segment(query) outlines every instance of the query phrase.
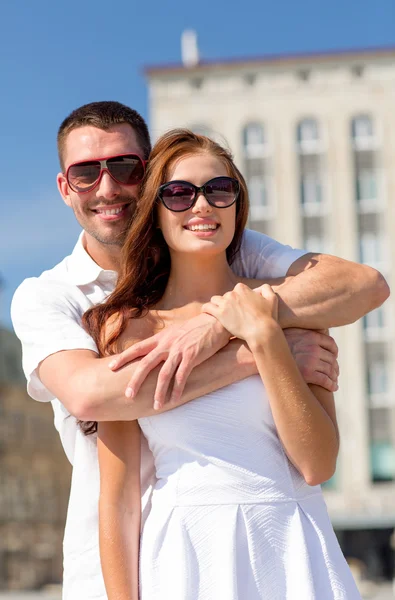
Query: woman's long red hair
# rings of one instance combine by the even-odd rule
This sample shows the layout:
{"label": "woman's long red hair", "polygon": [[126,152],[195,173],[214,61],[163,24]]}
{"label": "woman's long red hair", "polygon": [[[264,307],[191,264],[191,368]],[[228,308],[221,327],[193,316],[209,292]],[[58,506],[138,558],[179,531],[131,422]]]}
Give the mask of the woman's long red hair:
{"label": "woman's long red hair", "polygon": [[[249,206],[247,186],[243,177],[235,165],[231,153],[206,136],[196,134],[186,129],[176,129],[168,132],[158,139],[151,153],[140,196],[133,221],[122,250],[119,276],[116,288],[103,304],[96,305],[85,313],[82,321],[84,326],[94,339],[102,356],[109,355],[118,351],[117,342],[124,330],[130,318],[139,318],[156,305],[164,295],[170,272],[171,265],[169,249],[157,224],[157,194],[159,186],[168,181],[170,171],[176,161],[188,155],[207,153],[219,158],[226,166],[229,176],[236,178],[240,184],[240,193],[236,205],[236,219],[234,236],[226,252],[229,264],[231,264],[240,247],[243,232],[247,222]],[[106,323],[112,316],[116,316],[110,336],[104,329]],[[86,433],[93,433],[96,429],[95,424],[84,423],[83,428]]]}

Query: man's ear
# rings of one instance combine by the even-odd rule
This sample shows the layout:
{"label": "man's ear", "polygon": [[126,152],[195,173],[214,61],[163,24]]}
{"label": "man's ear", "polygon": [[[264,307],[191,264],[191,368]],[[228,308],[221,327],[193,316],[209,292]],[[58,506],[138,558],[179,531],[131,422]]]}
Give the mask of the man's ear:
{"label": "man's ear", "polygon": [[71,207],[71,202],[69,192],[69,188],[66,177],[63,173],[58,173],[57,178],[57,185],[59,192],[62,197],[63,200],[67,206]]}

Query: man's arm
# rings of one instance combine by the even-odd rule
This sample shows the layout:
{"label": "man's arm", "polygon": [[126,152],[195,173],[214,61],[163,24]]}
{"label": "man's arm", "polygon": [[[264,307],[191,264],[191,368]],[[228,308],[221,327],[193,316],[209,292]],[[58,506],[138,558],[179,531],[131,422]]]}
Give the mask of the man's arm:
{"label": "man's arm", "polygon": [[349,324],[357,320],[372,310],[380,306],[389,296],[389,288],[383,276],[376,270],[366,265],[359,264],[336,257],[328,255],[309,253],[296,260],[289,269],[284,284],[274,288],[279,297],[279,321],[282,327],[297,327],[311,329],[324,329]]}
{"label": "man's arm", "polygon": [[[176,402],[169,402],[172,389],[168,390],[166,398],[160,399],[161,411],[155,410],[153,405],[161,366],[154,368],[143,381],[138,393],[133,400],[126,397],[124,391],[129,380],[141,362],[136,360],[114,373],[108,368],[109,358],[98,358],[97,354],[88,350],[69,350],[54,354],[42,361],[38,368],[38,376],[47,389],[64,404],[68,411],[82,421],[114,421],[131,420],[168,410],[257,373],[257,368],[251,352],[242,341],[234,339],[207,361],[203,362],[193,369],[188,378],[185,387]],[[336,361],[337,349],[335,342],[328,336],[318,332],[291,330],[285,331],[288,344],[299,368],[306,382],[322,386],[331,391],[337,390],[338,365]]]}
{"label": "man's arm", "polygon": [[[389,288],[383,276],[373,268],[328,255],[308,253],[296,259],[287,270],[287,277],[269,281],[279,297],[279,323],[283,329],[293,327],[316,330],[321,330],[354,322],[368,312],[381,305],[389,296]],[[189,338],[192,331],[197,335],[189,357],[183,361],[180,374],[180,354],[185,356],[185,332],[181,332],[181,337],[177,339],[177,334],[171,336],[165,331],[126,350],[114,358],[110,367],[115,370],[125,365],[131,360],[143,356],[141,369],[129,379],[127,391],[132,395],[138,389],[144,378],[158,363],[159,356],[165,362],[162,377],[165,383],[159,382],[157,392],[162,403],[173,374],[179,382],[173,396],[177,402],[191,370],[200,362],[201,348],[214,348],[209,356],[217,350],[215,346],[219,337],[223,336],[223,330],[217,327],[217,332],[214,336],[214,327],[206,314],[208,322],[199,324],[201,332],[192,327],[192,319],[185,327]],[[246,264],[255,275],[262,278],[264,271],[263,264],[259,271]],[[276,276],[279,271],[268,265],[268,271],[271,276]],[[272,240],[271,245],[281,248],[283,247]]]}
{"label": "man's arm", "polygon": [[[125,396],[125,389],[133,374],[140,370],[144,359],[135,360],[129,365],[114,373],[108,367],[111,358],[100,359],[94,342],[81,325],[81,315],[89,304],[82,292],[68,285],[31,280],[26,280],[15,293],[12,304],[12,318],[16,334],[22,343],[24,371],[28,381],[28,393],[38,401],[47,401],[57,397],[71,414],[82,420],[126,420],[152,413],[160,371],[163,377],[163,358],[148,371],[155,369],[134,401]],[[178,401],[187,401],[243,378],[257,371],[251,354],[236,341],[193,374],[186,393],[181,397],[183,385],[179,388]],[[289,344],[306,381],[324,386],[331,390],[335,389],[337,375],[335,363],[336,345],[331,338],[317,333],[304,331],[290,337]],[[197,325],[191,321],[189,327],[177,328],[169,328],[161,334],[166,346],[178,354],[195,357],[207,351],[204,346],[210,347],[208,354],[215,353],[218,348],[213,337],[217,321],[211,317],[210,327],[205,327],[194,336]],[[170,398],[166,390],[163,397]],[[216,333],[214,337],[222,337]]]}
{"label": "man's arm", "polygon": [[[114,374],[108,367],[109,358],[98,358],[97,354],[88,350],[68,350],[47,357],[38,367],[38,376],[46,388],[61,401],[70,413],[80,420],[89,421],[115,421],[132,420],[160,412],[152,407],[160,366],[152,370],[144,381],[134,400],[125,397],[125,388],[134,370],[138,367],[139,361],[135,361]],[[257,369],[251,353],[240,340],[233,340],[209,360],[197,366],[188,377],[187,383],[180,399],[177,403],[166,403],[162,410],[168,410],[256,373]]]}

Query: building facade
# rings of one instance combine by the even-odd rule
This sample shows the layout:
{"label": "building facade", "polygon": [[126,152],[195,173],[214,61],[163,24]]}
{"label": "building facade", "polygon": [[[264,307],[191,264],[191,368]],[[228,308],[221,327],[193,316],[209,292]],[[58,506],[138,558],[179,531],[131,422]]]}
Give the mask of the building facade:
{"label": "building facade", "polygon": [[30,399],[26,392],[26,382],[21,367],[21,352],[19,342],[14,334],[0,327],[0,590],[27,590],[38,589],[47,584],[60,583],[62,578],[62,543],[69,493],[71,469],[65,456],[57,433],[53,424],[53,411],[49,403],[43,404]]}
{"label": "building facade", "polygon": [[[336,254],[347,259],[368,264],[380,270],[393,289],[395,268],[395,49],[199,63],[184,65],[151,67],[146,70],[149,92],[151,129],[154,139],[168,129],[183,126],[208,135],[229,146],[248,183],[251,205],[249,226],[283,242],[310,250]],[[362,560],[372,575],[391,577],[394,571],[389,539],[395,526],[395,405],[394,306],[390,298],[383,306],[355,324],[332,331],[340,350],[340,389],[336,396],[341,445],[336,475],[325,487],[328,509],[346,554]]]}

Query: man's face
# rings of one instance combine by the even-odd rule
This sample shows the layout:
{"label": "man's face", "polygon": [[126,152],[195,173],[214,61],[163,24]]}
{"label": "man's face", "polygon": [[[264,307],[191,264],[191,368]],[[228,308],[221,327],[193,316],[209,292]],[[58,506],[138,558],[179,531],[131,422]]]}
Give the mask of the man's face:
{"label": "man's face", "polygon": [[86,233],[101,244],[122,246],[128,229],[132,220],[139,192],[140,185],[123,185],[114,180],[107,171],[103,172],[98,185],[91,191],[84,193],[79,193],[72,190],[67,182],[65,174],[70,165],[79,162],[125,154],[136,154],[142,157],[142,151],[138,143],[136,134],[130,125],[125,123],[112,126],[109,130],[104,130],[91,126],[86,126],[71,130],[66,139],[64,153],[65,173],[59,173],[57,178],[58,188],[66,204],[73,209],[76,218]]}

